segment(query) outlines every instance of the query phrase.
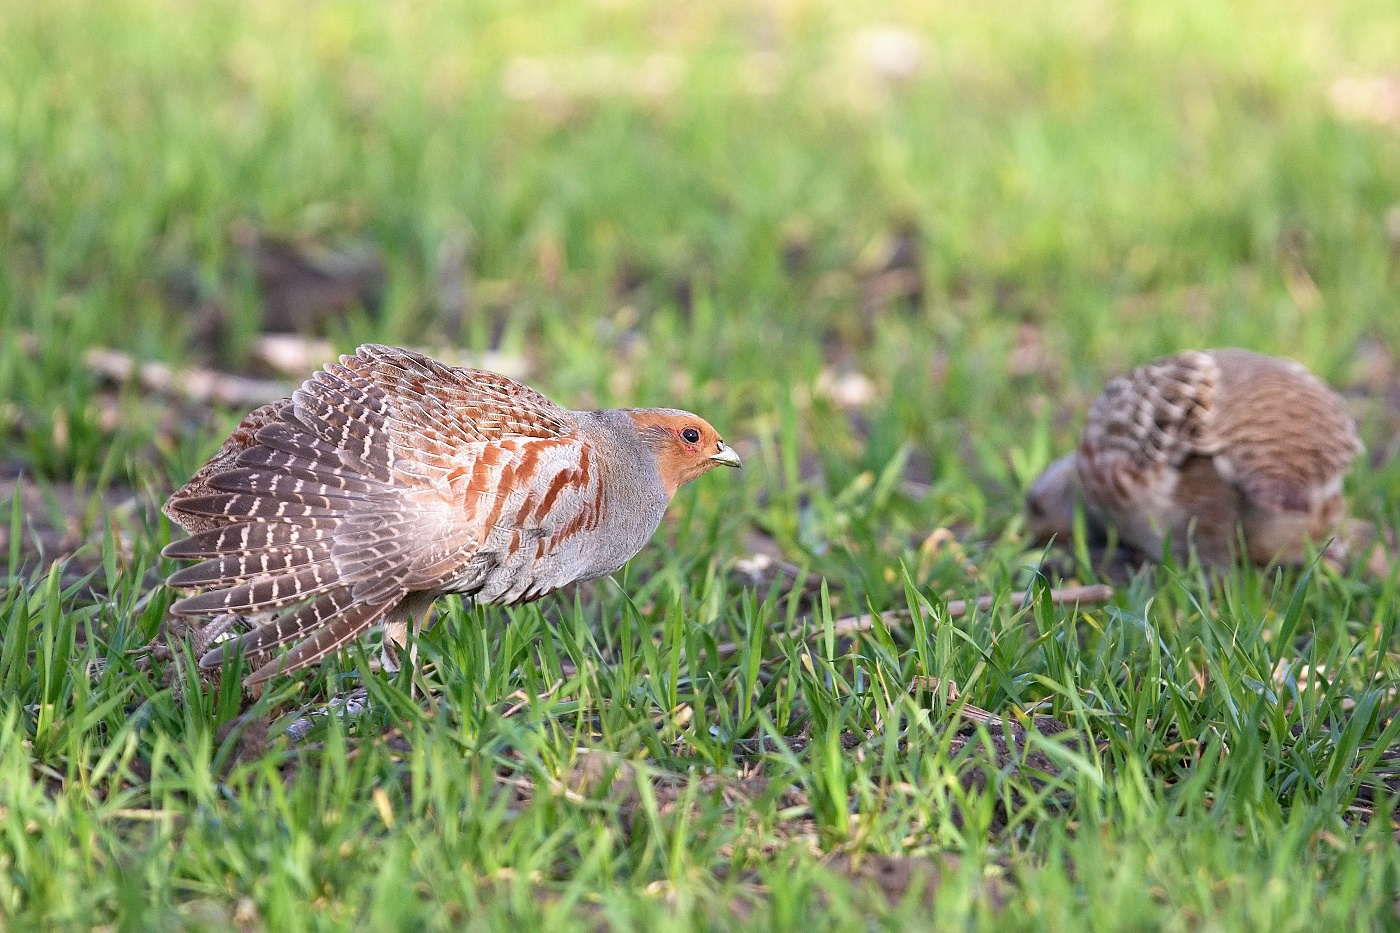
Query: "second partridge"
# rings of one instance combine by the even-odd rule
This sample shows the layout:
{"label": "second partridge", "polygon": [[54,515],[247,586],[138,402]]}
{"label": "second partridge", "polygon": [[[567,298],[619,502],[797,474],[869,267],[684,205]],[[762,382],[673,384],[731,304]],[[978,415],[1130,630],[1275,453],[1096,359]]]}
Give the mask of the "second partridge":
{"label": "second partridge", "polygon": [[1093,404],[1075,452],[1053,463],[1032,485],[1026,501],[1030,530],[1038,539],[1068,539],[1076,506],[1082,505],[1090,532],[1102,537],[1111,527],[1122,541],[1151,558],[1159,557],[1168,536],[1177,559],[1184,559],[1192,547],[1204,565],[1221,568],[1243,556],[1256,564],[1303,561],[1310,543],[1321,548],[1344,530],[1343,478],[1362,447],[1355,424],[1338,395],[1297,362],[1238,349],[1183,352],[1154,361],[1109,381]]}

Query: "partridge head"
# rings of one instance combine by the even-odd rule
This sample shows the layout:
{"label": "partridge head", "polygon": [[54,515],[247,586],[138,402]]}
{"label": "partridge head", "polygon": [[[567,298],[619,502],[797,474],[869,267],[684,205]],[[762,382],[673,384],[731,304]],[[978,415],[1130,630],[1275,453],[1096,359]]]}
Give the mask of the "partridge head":
{"label": "partridge head", "polygon": [[[260,665],[245,681],[251,685],[316,663],[377,624],[401,643],[407,626],[440,595],[458,593],[489,605],[534,600],[571,583],[598,579],[617,570],[649,541],[677,488],[720,465],[739,467],[741,460],[704,418],[674,409],[570,411],[511,379],[481,370],[454,368],[409,350],[368,345],[313,375],[288,399],[259,408],[246,417],[210,462],[168,500],[163,511],[191,535],[166,547],[165,556],[201,562],[171,574],[169,586],[203,591],[179,600],[171,611],[184,615],[240,614],[268,619],[236,641],[204,653],[200,666],[217,667],[235,646]],[[284,645],[295,646],[280,659],[273,656]]]}
{"label": "partridge head", "polygon": [[1176,557],[1184,559],[1193,547],[1202,564],[1224,568],[1242,556],[1256,564],[1301,562],[1310,544],[1339,552],[1348,529],[1341,482],[1362,446],[1354,423],[1339,396],[1297,362],[1236,349],[1185,352],[1156,360],[1109,381],[1093,404],[1075,452],[1050,465],[1032,486],[1025,501],[1030,530],[1038,540],[1067,539],[1076,509],[1082,506],[1089,533],[1101,539],[1111,528],[1121,541],[1150,557],[1158,557],[1169,537]]}

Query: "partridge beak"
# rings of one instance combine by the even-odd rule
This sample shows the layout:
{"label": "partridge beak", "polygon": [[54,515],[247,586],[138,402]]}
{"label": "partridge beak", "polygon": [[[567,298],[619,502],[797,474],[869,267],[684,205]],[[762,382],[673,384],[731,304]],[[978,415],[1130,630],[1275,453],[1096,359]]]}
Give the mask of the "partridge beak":
{"label": "partridge beak", "polygon": [[737,468],[742,468],[742,461],[734,450],[720,441],[717,452],[708,458],[716,463]]}

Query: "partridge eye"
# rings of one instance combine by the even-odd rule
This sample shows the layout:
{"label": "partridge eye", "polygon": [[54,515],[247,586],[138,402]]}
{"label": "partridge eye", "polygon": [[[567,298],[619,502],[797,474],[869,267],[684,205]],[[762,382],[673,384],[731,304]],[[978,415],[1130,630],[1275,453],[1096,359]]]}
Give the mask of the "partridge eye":
{"label": "partridge eye", "polygon": [[685,442],[692,444],[698,443],[700,439],[700,434],[698,430],[692,427],[683,430],[680,435]]}

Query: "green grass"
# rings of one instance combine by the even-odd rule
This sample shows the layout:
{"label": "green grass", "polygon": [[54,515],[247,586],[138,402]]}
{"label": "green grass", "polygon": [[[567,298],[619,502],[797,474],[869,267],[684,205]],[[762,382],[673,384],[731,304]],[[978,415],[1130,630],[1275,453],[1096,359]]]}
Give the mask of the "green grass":
{"label": "green grass", "polygon": [[[1391,2],[729,3],[164,2],[59,0],[0,8],[0,454],[51,507],[86,502],[88,545],[63,569],[34,560],[37,516],[16,507],[0,598],[0,929],[259,929],[912,929],[924,928],[1297,930],[1395,928],[1400,863],[1394,836],[1397,583],[1327,571],[1238,574],[1213,586],[1193,567],[1147,570],[1106,606],[1069,610],[1011,596],[1036,580],[1018,509],[1033,473],[1071,445],[1086,404],[1108,373],[1177,347],[1235,344],[1296,357],[1354,395],[1369,449],[1384,454],[1397,428],[1375,367],[1400,349],[1400,261],[1385,216],[1400,200],[1400,131],[1338,118],[1328,101],[1334,79],[1383,73],[1400,57],[1400,13]],[[188,656],[137,666],[170,601],[158,552],[170,532],[144,509],[105,512],[93,495],[117,487],[150,504],[199,465],[241,412],[210,414],[97,382],[81,352],[99,344],[179,365],[192,362],[193,315],[172,282],[229,309],[234,332],[220,365],[240,366],[256,328],[258,295],[234,231],[246,225],[289,239],[378,247],[388,271],[382,305],[329,328],[341,351],[365,340],[431,345],[442,328],[437,279],[445,244],[467,241],[471,301],[459,343],[527,359],[532,384],[571,406],[655,403],[699,410],[743,450],[747,468],[687,487],[655,541],[613,580],[518,610],[450,607],[422,644],[428,700],[402,677],[365,673],[366,652],[250,699],[194,677]],[[1395,526],[1400,466],[1379,456],[1356,467],[1347,489],[1360,516]],[[826,586],[749,585],[729,570],[758,535]],[[885,81],[864,64],[872,27],[891,23],[921,39],[918,73]],[[361,682],[372,709],[353,719],[326,718],[296,747],[278,736],[295,710]],[[942,868],[935,896],[886,896],[861,880],[879,855]],[[915,623],[846,643],[820,634],[829,619],[908,606]],[[1009,752],[997,728],[970,731],[930,677],[1017,726]],[[874,400],[853,414],[821,390],[824,370],[868,377]],[[994,610],[950,619],[945,599],[999,594]],[[804,618],[818,634],[805,647],[781,634]]]}

